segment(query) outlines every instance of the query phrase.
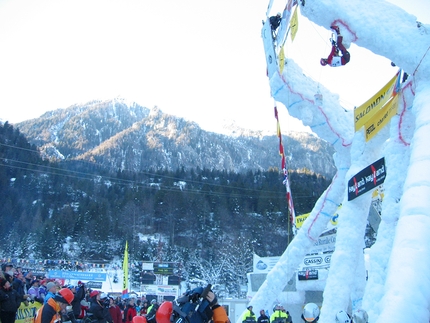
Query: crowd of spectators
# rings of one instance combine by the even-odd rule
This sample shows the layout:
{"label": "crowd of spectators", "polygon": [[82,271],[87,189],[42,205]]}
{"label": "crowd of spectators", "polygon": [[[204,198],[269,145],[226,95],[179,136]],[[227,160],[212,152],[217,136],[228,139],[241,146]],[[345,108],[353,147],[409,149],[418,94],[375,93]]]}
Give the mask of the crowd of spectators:
{"label": "crowd of spectators", "polygon": [[0,319],[1,323],[14,323],[18,309],[23,301],[27,304],[32,303],[39,303],[41,308],[44,304],[48,304],[50,299],[61,299],[60,291],[67,289],[73,293],[73,299],[68,306],[61,310],[62,322],[81,323],[132,323],[135,316],[140,316],[145,317],[149,314],[154,317],[159,303],[155,300],[149,301],[144,297],[140,297],[133,295],[129,299],[124,299],[120,296],[114,296],[87,287],[83,282],[79,281],[77,285],[62,285],[61,280],[46,278],[42,270],[24,269],[20,266],[16,266],[11,262],[3,262],[1,265],[0,278]]}

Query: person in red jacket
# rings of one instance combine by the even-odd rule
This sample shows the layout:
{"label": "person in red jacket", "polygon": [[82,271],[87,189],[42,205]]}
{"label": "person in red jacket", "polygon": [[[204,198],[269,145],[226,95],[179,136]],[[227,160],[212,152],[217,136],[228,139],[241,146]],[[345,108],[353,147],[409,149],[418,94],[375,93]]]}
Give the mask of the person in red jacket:
{"label": "person in red jacket", "polygon": [[[320,62],[322,66],[329,65],[335,67],[346,65],[350,60],[350,53],[346,49],[342,43],[344,37],[340,35],[340,31],[338,26],[332,26],[330,27],[334,32],[334,38],[336,38],[332,40],[332,48],[331,52],[327,58],[321,58]],[[338,51],[341,50],[342,56],[339,56]]]}
{"label": "person in red jacket", "polygon": [[132,323],[133,319],[137,314],[137,312],[135,304],[135,299],[130,297],[129,302],[124,312],[125,323]]}
{"label": "person in red jacket", "polygon": [[146,316],[148,308],[148,301],[146,300],[144,300],[142,306],[140,310],[140,315],[145,316]]}
{"label": "person in red jacket", "polygon": [[116,304],[113,298],[111,297],[109,297],[109,311],[114,323],[122,323],[122,316],[121,309]]}

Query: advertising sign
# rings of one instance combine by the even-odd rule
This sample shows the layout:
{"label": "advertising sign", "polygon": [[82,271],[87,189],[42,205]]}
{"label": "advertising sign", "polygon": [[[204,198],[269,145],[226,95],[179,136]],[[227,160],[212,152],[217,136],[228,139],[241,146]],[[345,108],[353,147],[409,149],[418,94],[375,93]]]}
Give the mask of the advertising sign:
{"label": "advertising sign", "polygon": [[98,281],[105,282],[107,277],[106,273],[94,272],[77,272],[69,271],[55,270],[52,270],[48,271],[48,277],[50,278],[67,279],[73,280],[94,281]]}
{"label": "advertising sign", "polygon": [[358,173],[354,176],[348,181],[348,202],[363,194],[377,187],[382,184],[385,180],[386,174],[385,159],[381,158],[365,168]]}
{"label": "advertising sign", "polygon": [[304,271],[298,271],[298,279],[299,281],[304,280],[317,280],[318,278],[318,270],[308,270]]}
{"label": "advertising sign", "polygon": [[173,263],[154,263],[153,266],[153,270],[154,274],[171,275],[173,275],[174,265]]}
{"label": "advertising sign", "polygon": [[392,117],[396,115],[398,108],[398,95],[395,96],[390,98],[390,99],[374,116],[374,117],[365,124],[365,133],[366,141],[370,140],[383,128],[388,124]]}
{"label": "advertising sign", "polygon": [[142,292],[146,295],[169,296],[178,297],[179,289],[179,287],[174,285],[141,285],[141,292]]}
{"label": "advertising sign", "polygon": [[382,89],[360,106],[355,109],[354,113],[355,131],[357,131],[373,118],[376,113],[383,107],[388,100],[392,97],[396,83],[399,73],[397,73]]}
{"label": "advertising sign", "polygon": [[320,255],[308,256],[304,257],[303,262],[303,263],[300,267],[301,270],[309,270],[322,269],[326,269],[330,267],[331,259],[331,254],[318,254]]}
{"label": "advertising sign", "polygon": [[41,303],[37,302],[21,302],[21,304],[17,311],[15,318],[15,323],[33,323],[37,312],[42,305]]}
{"label": "advertising sign", "polygon": [[307,254],[323,253],[322,252],[334,251],[335,247],[336,239],[336,233],[332,233],[333,234],[326,235],[321,237],[321,235]]}
{"label": "advertising sign", "polygon": [[254,253],[253,258],[253,272],[256,273],[268,273],[276,264],[279,260],[280,258],[279,256],[275,257],[260,257]]}

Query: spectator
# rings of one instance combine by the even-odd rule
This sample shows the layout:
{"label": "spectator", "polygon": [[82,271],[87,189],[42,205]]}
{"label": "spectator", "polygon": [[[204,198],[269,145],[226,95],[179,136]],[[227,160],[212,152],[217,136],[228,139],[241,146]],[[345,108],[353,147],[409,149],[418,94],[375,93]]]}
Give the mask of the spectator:
{"label": "spectator", "polygon": [[23,272],[16,271],[13,279],[12,286],[13,288],[21,298],[21,302],[27,299],[29,296],[26,291],[26,286],[24,281],[25,281],[24,277],[22,273]]}
{"label": "spectator", "polygon": [[351,317],[346,311],[342,310],[338,312],[335,317],[335,322],[338,323],[351,323]]}
{"label": "spectator", "polygon": [[10,262],[2,264],[2,268],[3,274],[7,273],[12,276],[13,276],[14,272],[15,272],[14,265]]}
{"label": "spectator", "polygon": [[136,305],[135,309],[136,307],[136,312],[139,313],[140,313],[141,307],[141,303],[142,303],[140,299],[139,299],[136,301]]}
{"label": "spectator", "polygon": [[158,304],[156,299],[152,299],[154,300],[151,300],[151,304],[148,309],[148,314],[147,312],[146,318],[148,323],[157,323],[156,320],[156,314],[159,307],[159,304]]}
{"label": "spectator", "polygon": [[148,308],[148,302],[149,301],[145,300],[144,299],[143,304],[140,310],[140,315],[145,316],[146,316]]}
{"label": "spectator", "polygon": [[54,297],[57,292],[57,285],[53,282],[48,282],[46,286],[47,291],[46,295],[44,299],[44,304],[46,304],[50,298]]}
{"label": "spectator", "polygon": [[131,298],[130,297],[129,302],[124,312],[124,319],[125,323],[132,323],[133,319],[137,314],[137,312],[135,304],[135,298]]}
{"label": "spectator", "polygon": [[3,323],[14,323],[17,311],[21,303],[21,297],[17,293],[11,286],[10,281],[2,278],[0,281],[0,302],[1,306],[0,317],[0,321]]}
{"label": "spectator", "polygon": [[30,271],[24,274],[24,276],[26,283],[27,290],[29,290],[31,287],[32,283],[35,279],[35,278],[32,271],[30,269]]}
{"label": "spectator", "polygon": [[122,321],[122,316],[121,309],[116,304],[113,298],[111,297],[109,297],[109,311],[113,321],[113,323],[121,323]]}
{"label": "spectator", "polygon": [[314,323],[318,322],[320,313],[319,307],[314,303],[307,303],[304,308],[301,317],[302,318],[304,322]]}
{"label": "spectator", "polygon": [[74,297],[72,292],[68,288],[63,288],[53,297],[49,299],[47,303],[42,306],[38,311],[34,323],[52,323],[61,321],[61,313],[65,311],[67,306],[70,305]]}
{"label": "spectator", "polygon": [[37,279],[36,279],[31,283],[31,287],[28,289],[28,293],[30,296],[31,300],[39,302],[43,304],[43,299],[40,294],[39,280]]}
{"label": "spectator", "polygon": [[260,315],[257,321],[257,323],[270,323],[270,319],[269,318],[266,314],[264,310],[265,309],[261,309],[260,311]]}
{"label": "spectator", "polygon": [[[113,323],[112,317],[111,317],[107,306],[103,303],[102,298],[102,294],[98,291],[93,291],[90,295],[90,301],[91,303],[89,311],[92,313],[93,317],[93,322],[96,323],[107,323],[105,322]],[[104,296],[103,299],[105,298]]]}
{"label": "spectator", "polygon": [[[229,319],[224,308],[218,304],[217,297],[211,290],[206,297],[206,301],[204,306],[203,312],[198,313],[196,317],[186,318],[186,320],[193,322],[198,321],[196,322],[206,323],[210,322],[217,323],[230,323]],[[177,308],[173,311],[173,302],[163,302],[160,306],[156,316],[157,323],[175,323],[180,321],[184,321],[183,313],[181,314],[177,312]],[[200,305],[204,303],[202,302]],[[175,313],[175,315],[171,314]]]}
{"label": "spectator", "polygon": [[78,317],[79,319],[83,319],[87,314],[87,311],[88,313],[90,307],[90,303],[86,301],[85,297],[80,303],[80,313]]}
{"label": "spectator", "polygon": [[242,317],[242,322],[245,323],[252,323],[257,321],[256,318],[256,317],[253,311],[253,306],[248,306],[246,311],[245,312]]}
{"label": "spectator", "polygon": [[78,318],[81,313],[81,302],[85,297],[86,292],[85,291],[85,285],[81,283],[78,287],[69,285],[69,289],[73,292],[74,296],[74,300],[72,301],[73,313],[75,318]]}
{"label": "spectator", "polygon": [[40,297],[44,300],[46,296],[47,292],[47,286],[46,286],[48,281],[46,280],[48,279],[42,279],[41,281],[40,279],[39,291]]}
{"label": "spectator", "polygon": [[279,304],[277,304],[274,309],[273,313],[270,318],[270,322],[275,323],[284,323],[288,322],[289,314],[288,314],[283,311],[283,307]]}

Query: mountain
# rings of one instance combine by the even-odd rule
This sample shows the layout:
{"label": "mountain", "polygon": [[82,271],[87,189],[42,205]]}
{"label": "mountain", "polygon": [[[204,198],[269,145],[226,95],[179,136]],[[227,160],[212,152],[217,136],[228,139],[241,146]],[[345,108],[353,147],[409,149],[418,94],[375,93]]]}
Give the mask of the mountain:
{"label": "mountain", "polygon": [[[0,202],[2,209],[0,216],[0,236],[4,237],[4,241],[0,246],[0,252],[4,259],[10,258],[32,270],[45,271],[55,264],[57,269],[75,269],[77,263],[105,264],[122,256],[124,244],[128,240],[130,257],[134,262],[136,268],[141,268],[141,261],[161,261],[179,263],[182,280],[202,279],[211,280],[215,275],[218,283],[225,284],[229,295],[237,297],[240,293],[240,286],[246,284],[246,273],[250,271],[253,253],[265,256],[279,255],[293,238],[282,174],[278,169],[237,173],[221,170],[193,168],[187,172],[184,168],[173,171],[162,169],[142,172],[120,171],[89,162],[70,159],[42,159],[37,146],[31,145],[21,132],[7,122],[0,125]],[[296,214],[309,213],[318,198],[329,185],[330,180],[314,173],[290,171],[290,177]],[[137,270],[137,282],[141,279]]]}
{"label": "mountain", "polygon": [[[163,169],[171,170],[201,168],[238,172],[245,172],[251,170],[266,170],[280,167],[279,140],[276,135],[266,135],[261,132],[231,127],[228,135],[209,132],[202,129],[195,123],[164,113],[156,107],[149,109],[119,98],[105,101],[94,101],[46,113],[39,118],[17,123],[16,127],[27,137],[30,143],[40,147],[45,157],[52,159],[83,160],[120,170],[141,171]],[[282,137],[289,170],[308,170],[330,178],[334,175],[333,148],[324,141],[311,134],[305,133],[291,133]]]}
{"label": "mountain", "polygon": [[[279,255],[286,248],[292,237],[287,202],[280,172],[279,138],[250,130],[230,127],[230,136],[204,131],[197,124],[165,114],[156,108],[148,109],[124,100],[115,99],[101,102],[95,101],[44,114],[39,118],[13,125],[6,123],[0,126],[0,203],[2,210],[0,217],[0,235],[5,238],[0,247],[0,253],[25,264],[29,268],[46,270],[52,263],[59,264],[55,269],[74,269],[76,263],[104,263],[122,256],[125,241],[129,242],[131,259],[147,261],[160,260],[181,264],[181,279],[211,279],[217,275],[217,282],[225,285],[227,294],[237,298],[241,291],[240,286],[246,285],[246,273],[250,271],[253,253],[265,256]],[[317,199],[328,186],[333,170],[332,150],[325,142],[310,134],[290,134],[282,137],[289,165],[291,185],[297,214],[309,212]]]}

